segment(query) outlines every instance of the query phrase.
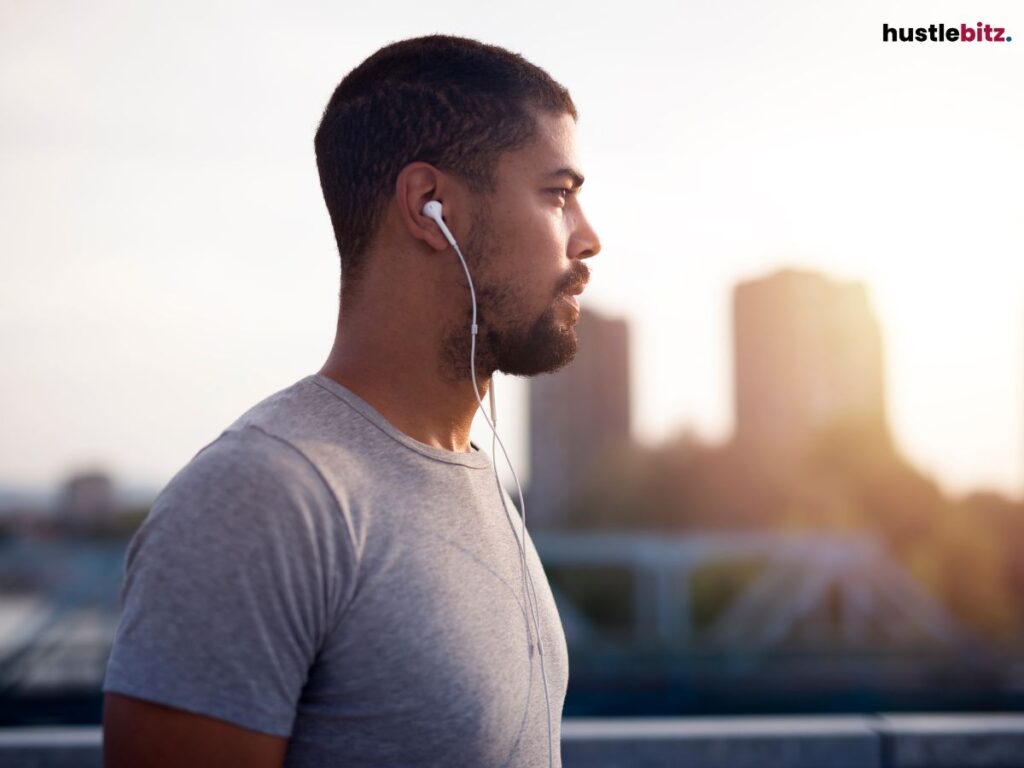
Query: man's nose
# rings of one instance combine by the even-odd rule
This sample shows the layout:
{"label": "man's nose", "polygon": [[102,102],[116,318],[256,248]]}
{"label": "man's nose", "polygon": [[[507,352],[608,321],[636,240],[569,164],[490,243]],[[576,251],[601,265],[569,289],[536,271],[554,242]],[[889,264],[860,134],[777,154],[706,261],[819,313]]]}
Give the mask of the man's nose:
{"label": "man's nose", "polygon": [[591,257],[600,252],[601,248],[601,244],[597,234],[581,210],[578,215],[578,226],[574,235],[575,253],[572,255],[576,258],[583,259]]}

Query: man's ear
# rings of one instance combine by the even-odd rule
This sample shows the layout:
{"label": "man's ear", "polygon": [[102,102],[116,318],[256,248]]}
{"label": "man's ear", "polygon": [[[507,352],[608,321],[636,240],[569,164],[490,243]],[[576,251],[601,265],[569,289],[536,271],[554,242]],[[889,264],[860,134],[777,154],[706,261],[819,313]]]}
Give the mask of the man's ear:
{"label": "man's ear", "polygon": [[400,220],[411,237],[424,243],[435,251],[443,251],[449,249],[449,244],[435,221],[423,213],[423,206],[433,199],[445,204],[444,193],[446,188],[451,189],[451,178],[428,163],[417,161],[404,167],[397,177],[395,199],[398,209]]}

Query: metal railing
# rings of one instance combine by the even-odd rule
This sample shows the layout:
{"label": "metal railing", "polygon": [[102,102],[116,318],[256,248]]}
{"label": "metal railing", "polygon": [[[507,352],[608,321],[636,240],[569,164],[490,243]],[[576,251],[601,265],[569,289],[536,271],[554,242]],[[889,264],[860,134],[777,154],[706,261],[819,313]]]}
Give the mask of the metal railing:
{"label": "metal railing", "polygon": [[[852,716],[669,718],[662,719],[568,718],[563,721],[562,755],[564,768],[598,768],[682,766],[686,768],[1024,768],[1024,714],[913,714]],[[30,728],[0,729],[0,768],[100,768],[102,764],[102,734],[99,727]]]}

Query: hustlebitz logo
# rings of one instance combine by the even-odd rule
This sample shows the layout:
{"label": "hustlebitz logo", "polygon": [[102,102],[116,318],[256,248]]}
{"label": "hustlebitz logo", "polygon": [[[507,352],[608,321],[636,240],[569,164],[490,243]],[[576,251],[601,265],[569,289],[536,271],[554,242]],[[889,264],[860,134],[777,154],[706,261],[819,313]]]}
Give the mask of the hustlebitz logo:
{"label": "hustlebitz logo", "polygon": [[984,24],[980,21],[974,26],[963,23],[959,25],[932,24],[926,27],[893,27],[883,22],[882,32],[883,42],[961,42],[965,43],[978,42],[982,43],[989,42],[993,43],[1012,42],[1012,37],[1006,34],[1005,28]]}

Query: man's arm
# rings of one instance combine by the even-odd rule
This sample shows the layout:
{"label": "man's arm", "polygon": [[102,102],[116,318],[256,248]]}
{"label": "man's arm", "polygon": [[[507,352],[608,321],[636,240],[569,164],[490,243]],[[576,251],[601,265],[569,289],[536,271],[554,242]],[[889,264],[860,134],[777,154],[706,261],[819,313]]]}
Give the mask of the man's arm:
{"label": "man's arm", "polygon": [[[325,648],[355,583],[355,554],[337,500],[314,466],[292,445],[253,428],[225,433],[196,456],[162,491],[127,549],[119,622],[102,686],[109,709],[105,722],[112,756],[130,755],[114,765],[280,765],[283,739],[289,739],[300,715],[299,703],[321,648]],[[223,743],[234,749],[257,749],[262,760],[210,758],[208,762],[194,757]],[[277,763],[264,763],[265,755],[277,755]],[[156,746],[158,759],[143,760]],[[180,758],[180,749],[189,749],[188,760]],[[142,702],[128,708],[124,698]]]}
{"label": "man's arm", "polygon": [[104,700],[103,731],[104,768],[178,768],[184,765],[194,768],[245,766],[249,768],[280,768],[283,763],[288,739],[243,728],[224,721],[114,693],[106,693]]}

